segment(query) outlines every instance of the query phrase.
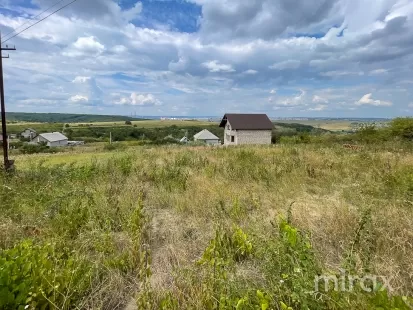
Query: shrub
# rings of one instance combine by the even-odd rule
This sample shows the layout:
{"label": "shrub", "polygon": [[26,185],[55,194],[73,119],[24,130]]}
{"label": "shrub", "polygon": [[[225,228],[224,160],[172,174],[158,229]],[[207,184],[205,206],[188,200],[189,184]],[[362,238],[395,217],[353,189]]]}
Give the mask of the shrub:
{"label": "shrub", "polygon": [[132,122],[128,120],[129,121],[125,121],[125,125],[132,125]]}
{"label": "shrub", "polygon": [[393,120],[392,120],[390,124],[390,130],[392,134],[392,135],[397,136],[408,139],[413,139],[413,118],[397,118]]}
{"label": "shrub", "polygon": [[26,154],[45,153],[56,153],[63,150],[56,147],[49,147],[44,144],[24,144],[20,149],[21,153]]}

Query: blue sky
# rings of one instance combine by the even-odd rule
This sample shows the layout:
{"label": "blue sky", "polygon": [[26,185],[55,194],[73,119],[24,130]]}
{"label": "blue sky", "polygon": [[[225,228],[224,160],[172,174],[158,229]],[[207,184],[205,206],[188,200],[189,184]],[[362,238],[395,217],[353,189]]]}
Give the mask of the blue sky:
{"label": "blue sky", "polygon": [[[413,110],[413,2],[408,0],[143,0],[78,0],[76,3],[8,42],[17,46],[18,50],[11,53],[11,58],[4,61],[7,107],[9,111],[157,115],[220,115],[227,112],[257,112],[282,117],[381,117],[412,116]],[[5,35],[27,22],[34,22],[33,17],[58,0],[0,0],[0,30]],[[64,0],[61,5],[72,1]]]}

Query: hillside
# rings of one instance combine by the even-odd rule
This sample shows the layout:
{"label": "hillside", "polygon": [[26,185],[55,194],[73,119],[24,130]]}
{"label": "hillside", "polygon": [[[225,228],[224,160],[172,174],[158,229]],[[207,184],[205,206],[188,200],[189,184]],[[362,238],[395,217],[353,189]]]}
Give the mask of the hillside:
{"label": "hillside", "polygon": [[132,118],[124,116],[99,115],[79,114],[71,114],[49,113],[34,113],[12,112],[8,112],[6,115],[8,122],[22,122],[45,123],[70,123],[93,122],[114,122],[121,121],[134,120]]}

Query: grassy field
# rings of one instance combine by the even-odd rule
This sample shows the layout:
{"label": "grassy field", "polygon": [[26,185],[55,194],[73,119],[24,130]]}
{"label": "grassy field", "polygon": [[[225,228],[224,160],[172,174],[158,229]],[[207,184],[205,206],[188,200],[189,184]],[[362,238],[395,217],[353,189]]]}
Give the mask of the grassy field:
{"label": "grassy field", "polygon": [[299,120],[295,121],[289,120],[278,120],[275,122],[280,123],[286,123],[284,124],[294,123],[312,126],[316,128],[319,128],[332,131],[350,130],[351,128],[351,121],[343,120]]}
{"label": "grassy field", "polygon": [[[35,309],[45,306],[54,309],[147,309],[409,309],[409,300],[401,296],[411,296],[413,291],[413,154],[396,143],[359,151],[343,149],[341,145],[322,146],[301,144],[260,147],[224,148],[172,146],[158,147],[127,147],[121,150],[105,151],[98,145],[54,155],[18,155],[16,174],[0,176],[0,309],[12,309],[20,306]],[[318,274],[341,275],[344,269],[349,276],[381,275],[392,287],[383,293],[377,285],[374,292],[365,292],[357,284],[352,292],[335,292],[331,286],[326,292],[315,291],[314,280]]]}
{"label": "grassy field", "polygon": [[[140,128],[156,128],[172,126],[198,126],[200,127],[214,125],[219,125],[218,123],[194,120],[138,120],[136,121],[131,121],[132,125],[135,125]],[[347,130],[351,129],[351,121],[330,120],[288,121],[277,120],[277,123],[286,123],[284,124],[294,123],[313,126],[316,128],[320,128],[333,131]],[[131,125],[125,125],[125,121],[119,121],[115,122],[107,122],[69,123],[71,127],[75,128],[80,127],[89,126],[116,127],[129,126]],[[45,123],[23,122],[16,122],[18,123],[7,124],[12,132],[16,131],[15,129],[21,130],[28,127],[33,127],[33,129],[45,127]],[[53,125],[63,128],[63,123],[57,125]]]}
{"label": "grassy field", "polygon": [[[159,128],[171,126],[197,126],[201,127],[203,126],[218,125],[217,123],[202,121],[190,120],[192,121],[167,120],[163,121],[159,120],[142,120],[140,121],[131,121],[132,125],[136,125],[137,127],[142,128]],[[42,131],[45,130],[62,130],[65,123],[45,123],[23,122],[18,122],[16,123],[12,123],[7,125],[10,132],[15,133],[21,132],[26,128],[31,128]],[[75,128],[88,126],[103,127],[130,127],[131,125],[125,125],[125,121],[118,122],[100,122],[78,123],[69,123],[70,128]]]}
{"label": "grassy field", "polygon": [[[216,123],[206,121],[188,120],[139,120],[137,121],[131,121],[132,125],[135,125],[140,128],[159,128],[171,126],[198,126],[203,127],[201,126],[219,125]],[[93,126],[106,126],[104,127],[131,126],[129,125],[125,125],[125,122],[96,122],[92,123],[72,123],[71,126],[74,127],[85,126],[89,124],[93,124]]]}

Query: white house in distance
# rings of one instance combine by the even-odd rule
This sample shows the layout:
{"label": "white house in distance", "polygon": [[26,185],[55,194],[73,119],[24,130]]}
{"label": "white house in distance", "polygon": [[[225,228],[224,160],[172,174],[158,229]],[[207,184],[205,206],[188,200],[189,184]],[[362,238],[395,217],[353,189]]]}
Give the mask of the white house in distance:
{"label": "white house in distance", "polygon": [[209,131],[205,129],[195,135],[194,136],[194,141],[201,141],[207,144],[212,145],[216,145],[220,144],[220,139]]}
{"label": "white house in distance", "polygon": [[22,133],[21,131],[20,136],[26,139],[32,139],[36,137],[37,136],[37,132],[33,129],[29,128],[26,128]]}
{"label": "white house in distance", "polygon": [[224,135],[224,145],[258,144],[271,144],[273,124],[266,114],[225,114],[219,126],[225,128]]}
{"label": "white house in distance", "polygon": [[40,134],[31,141],[31,143],[40,143],[45,142],[47,146],[52,147],[68,146],[68,138],[62,134],[58,132],[54,132],[52,133],[46,133]]}

